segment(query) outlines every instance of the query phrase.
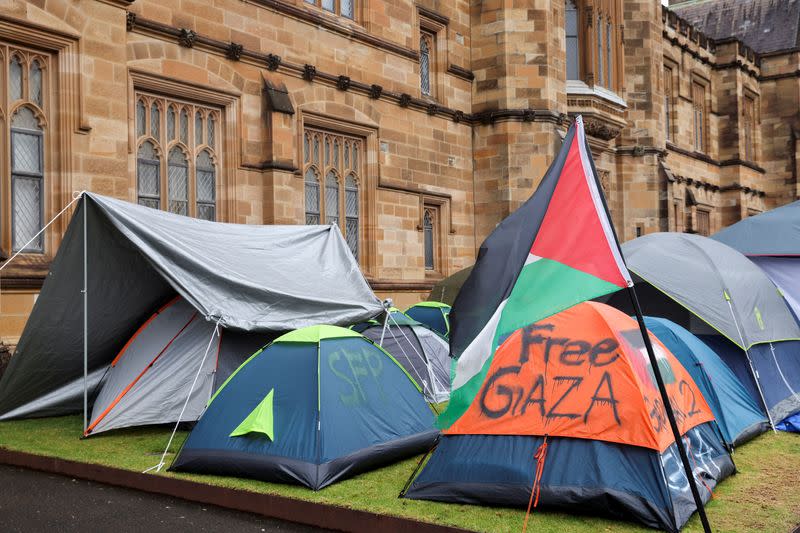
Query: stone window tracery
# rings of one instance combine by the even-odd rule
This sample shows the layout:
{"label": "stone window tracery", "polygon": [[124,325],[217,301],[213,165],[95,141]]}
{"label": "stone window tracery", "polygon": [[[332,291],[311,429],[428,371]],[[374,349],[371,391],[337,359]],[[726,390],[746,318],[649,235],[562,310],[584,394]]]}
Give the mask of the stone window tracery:
{"label": "stone window tracery", "polygon": [[167,210],[174,213],[213,221],[217,219],[217,195],[220,168],[220,153],[216,144],[221,135],[217,130],[221,123],[221,111],[211,107],[145,93],[137,93],[135,108],[137,143],[137,200],[140,205]]}

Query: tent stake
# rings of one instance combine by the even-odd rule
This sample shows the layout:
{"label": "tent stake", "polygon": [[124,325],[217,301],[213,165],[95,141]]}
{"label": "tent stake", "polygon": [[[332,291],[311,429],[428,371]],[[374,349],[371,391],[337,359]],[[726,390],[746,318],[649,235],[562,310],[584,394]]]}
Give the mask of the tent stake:
{"label": "tent stake", "polygon": [[675,418],[668,395],[646,326],[637,296],[633,286],[628,286],[627,291],[635,311],[641,334],[643,338],[653,372],[672,431],[681,460],[703,528],[706,533],[711,533],[711,529],[687,454],[678,425]]}
{"label": "tent stake", "polygon": [[85,193],[82,195],[83,223],[83,325],[83,345],[84,379],[83,409],[84,419],[84,435],[88,427],[88,281],[88,275],[87,228],[87,206]]}

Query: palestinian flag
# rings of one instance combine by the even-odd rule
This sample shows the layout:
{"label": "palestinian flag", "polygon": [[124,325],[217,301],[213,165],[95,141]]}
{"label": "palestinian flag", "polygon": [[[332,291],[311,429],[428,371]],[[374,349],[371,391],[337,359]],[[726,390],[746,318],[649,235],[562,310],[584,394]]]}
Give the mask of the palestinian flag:
{"label": "palestinian flag", "polygon": [[497,348],[515,331],[580,303],[632,285],[614,233],[585,136],[582,118],[578,116],[567,133],[560,152],[532,197],[497,227],[482,244],[476,264],[456,299],[450,315],[451,333],[451,353],[456,360],[453,369],[451,398],[447,409],[439,418],[440,428],[448,428],[466,411],[483,383]]}

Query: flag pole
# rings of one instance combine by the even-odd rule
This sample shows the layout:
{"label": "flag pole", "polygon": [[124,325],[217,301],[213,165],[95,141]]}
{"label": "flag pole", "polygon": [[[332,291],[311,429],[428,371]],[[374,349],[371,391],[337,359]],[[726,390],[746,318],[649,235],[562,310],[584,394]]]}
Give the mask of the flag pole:
{"label": "flag pole", "polygon": [[639,302],[634,288],[630,286],[627,291],[634,309],[639,326],[662,400],[663,406],[675,439],[675,443],[681,459],[703,528],[704,532],[711,533],[711,529],[687,453],[666,389],[643,317]]}
{"label": "flag pole", "polygon": [[[679,453],[681,460],[703,528],[705,533],[711,533],[711,529],[693,472],[671,404],[644,320],[643,315],[633,284],[629,282],[627,291],[635,312],[640,331],[644,342],[666,414],[674,437],[676,447]],[[618,237],[616,233],[592,157],[588,157],[593,179],[603,206],[620,258],[625,263]],[[587,154],[592,153],[583,133],[580,137],[585,144],[584,148]],[[575,120],[577,127],[583,130],[583,121],[580,115]]]}

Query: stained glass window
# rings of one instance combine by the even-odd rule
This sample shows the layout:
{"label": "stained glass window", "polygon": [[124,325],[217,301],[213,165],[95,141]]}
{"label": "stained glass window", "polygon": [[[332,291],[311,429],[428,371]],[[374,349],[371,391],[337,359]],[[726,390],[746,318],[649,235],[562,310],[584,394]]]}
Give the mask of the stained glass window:
{"label": "stained glass window", "polygon": [[[137,94],[136,112],[137,154],[137,198],[141,205],[212,221],[218,219],[217,192],[222,167],[220,154],[214,149],[220,112],[207,107],[150,94]],[[165,110],[165,140],[159,136],[160,110]],[[149,125],[145,124],[149,109]],[[189,145],[190,138],[195,145]]]}

